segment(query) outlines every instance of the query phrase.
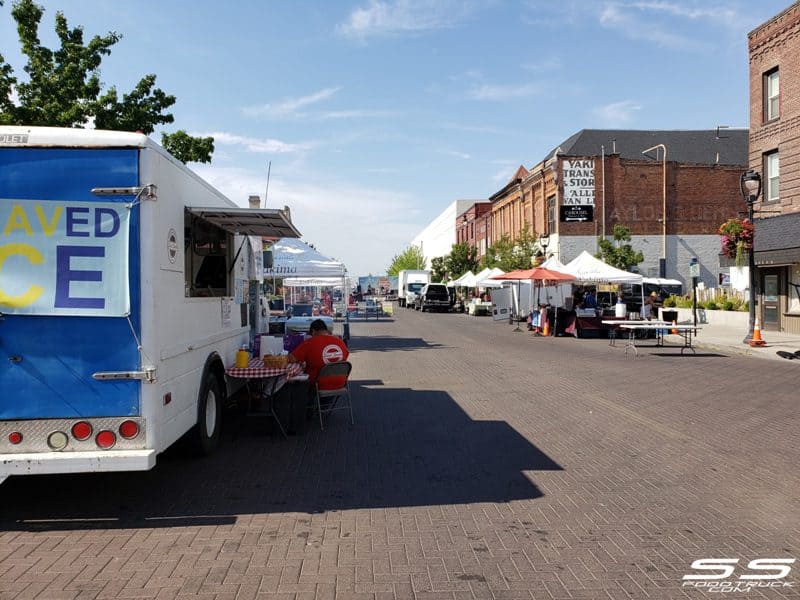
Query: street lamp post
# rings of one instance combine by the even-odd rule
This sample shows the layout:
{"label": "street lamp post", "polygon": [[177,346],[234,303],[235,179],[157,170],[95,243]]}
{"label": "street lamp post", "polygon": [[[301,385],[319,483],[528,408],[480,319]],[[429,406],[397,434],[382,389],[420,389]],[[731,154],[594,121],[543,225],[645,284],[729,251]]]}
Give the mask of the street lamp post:
{"label": "street lamp post", "polygon": [[642,151],[642,155],[660,148],[663,150],[662,165],[662,248],[661,257],[659,263],[659,277],[666,278],[666,257],[667,253],[666,248],[667,233],[666,229],[667,217],[667,204],[666,179],[667,169],[666,165],[667,153],[667,147],[662,143]]}
{"label": "street lamp post", "polygon": [[539,236],[538,241],[543,253],[545,261],[547,259],[547,248],[549,244],[550,239],[548,233],[544,233]]}
{"label": "street lamp post", "polygon": [[[761,177],[758,172],[752,170],[748,170],[740,177],[740,192],[748,207],[748,220],[752,225],[754,214],[754,205],[760,195],[762,182]],[[754,247],[749,248],[748,259],[749,295],[749,309],[748,332],[742,343],[749,343],[753,336],[755,321],[756,285],[755,266]]]}

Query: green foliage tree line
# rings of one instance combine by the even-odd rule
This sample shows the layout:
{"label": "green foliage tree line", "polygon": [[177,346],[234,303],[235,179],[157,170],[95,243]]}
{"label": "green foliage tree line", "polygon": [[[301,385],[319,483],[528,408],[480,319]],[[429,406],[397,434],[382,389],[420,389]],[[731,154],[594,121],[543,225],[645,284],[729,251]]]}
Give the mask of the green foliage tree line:
{"label": "green foliage tree line", "polygon": [[[137,132],[152,134],[156,125],[174,123],[174,116],[166,110],[176,103],[176,98],[155,87],[156,74],[145,75],[129,93],[120,95],[114,85],[103,92],[100,77],[100,67],[103,57],[110,55],[112,47],[122,39],[122,35],[113,31],[104,36],[95,36],[85,45],[83,27],[70,28],[63,12],[57,11],[55,18],[55,31],[61,47],[53,50],[42,45],[39,38],[39,27],[45,10],[31,0],[19,0],[12,4],[11,15],[16,22],[22,54],[28,59],[23,69],[27,76],[26,80],[17,79],[11,66],[0,53],[0,124],[81,128],[93,123],[95,128]],[[162,133],[161,144],[181,162],[210,162],[214,149],[214,138],[191,137],[183,129],[172,134]]]}

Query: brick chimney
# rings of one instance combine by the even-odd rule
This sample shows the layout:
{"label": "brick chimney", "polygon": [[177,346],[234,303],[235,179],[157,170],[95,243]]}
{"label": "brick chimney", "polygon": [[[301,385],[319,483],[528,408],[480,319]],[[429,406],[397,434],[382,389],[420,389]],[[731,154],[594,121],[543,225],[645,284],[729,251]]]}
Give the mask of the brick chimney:
{"label": "brick chimney", "polygon": [[260,196],[256,195],[251,195],[248,197],[249,207],[251,209],[259,209],[261,204]]}

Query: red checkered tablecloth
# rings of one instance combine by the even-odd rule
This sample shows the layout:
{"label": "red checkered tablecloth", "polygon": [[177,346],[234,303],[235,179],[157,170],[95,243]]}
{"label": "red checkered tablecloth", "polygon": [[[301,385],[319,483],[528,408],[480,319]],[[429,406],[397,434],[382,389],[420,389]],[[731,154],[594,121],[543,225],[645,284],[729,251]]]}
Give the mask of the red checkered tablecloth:
{"label": "red checkered tablecloth", "polygon": [[303,373],[303,365],[298,363],[290,363],[285,367],[265,367],[263,361],[258,358],[251,358],[247,368],[241,368],[231,367],[227,368],[225,372],[229,377],[250,379],[253,378],[265,378],[286,375],[290,377],[294,377]]}

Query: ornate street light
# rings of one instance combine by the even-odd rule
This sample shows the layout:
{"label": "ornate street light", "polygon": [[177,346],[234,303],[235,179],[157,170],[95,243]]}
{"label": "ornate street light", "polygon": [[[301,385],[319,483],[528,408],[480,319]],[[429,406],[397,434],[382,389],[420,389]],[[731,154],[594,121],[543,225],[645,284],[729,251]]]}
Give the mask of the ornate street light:
{"label": "ornate street light", "polygon": [[547,253],[546,255],[547,248],[549,244],[550,238],[548,233],[543,233],[538,237],[538,242],[542,250],[545,260],[547,259]]}
{"label": "ornate street light", "polygon": [[[762,182],[761,177],[757,171],[749,170],[741,175],[740,182],[740,192],[748,207],[748,218],[751,224],[753,223],[754,211],[754,205],[760,195],[762,187]],[[755,271],[754,242],[749,251],[748,265],[749,277],[749,310],[748,333],[742,343],[749,343],[753,336],[755,320],[755,309],[756,295],[755,291],[756,283]]]}

